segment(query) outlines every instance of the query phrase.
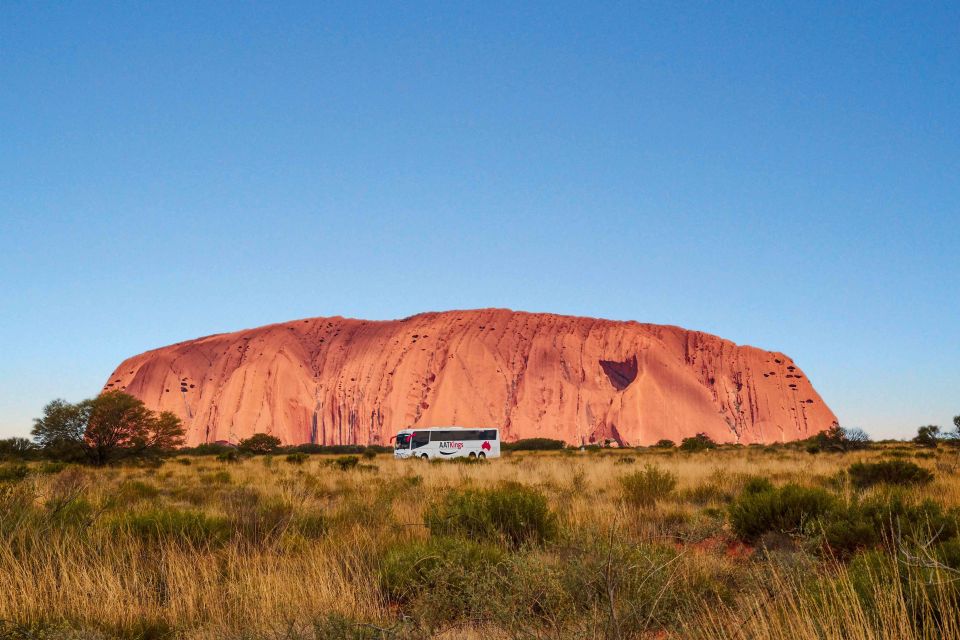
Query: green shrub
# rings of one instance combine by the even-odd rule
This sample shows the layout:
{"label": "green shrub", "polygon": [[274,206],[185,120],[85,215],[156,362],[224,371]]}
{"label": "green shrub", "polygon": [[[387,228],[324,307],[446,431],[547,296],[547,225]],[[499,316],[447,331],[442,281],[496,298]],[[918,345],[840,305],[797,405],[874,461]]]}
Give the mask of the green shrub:
{"label": "green shrub", "polygon": [[230,449],[217,454],[216,458],[218,461],[230,464],[237,463],[240,461],[240,456],[238,452],[234,449]]}
{"label": "green shrub", "polygon": [[228,514],[234,535],[241,541],[257,546],[266,544],[277,539],[287,530],[293,518],[293,507],[281,498],[272,496],[268,497],[264,496],[257,490],[249,487],[238,487],[222,496],[224,512]]}
{"label": "green shrub", "polygon": [[713,482],[708,482],[697,485],[696,487],[683,491],[681,497],[685,500],[699,506],[704,506],[709,504],[719,502],[729,502],[732,498],[732,494],[725,487]]}
{"label": "green shrub", "polygon": [[487,464],[488,462],[485,458],[471,457],[458,457],[451,460],[444,461],[435,459],[432,462],[439,464],[444,464],[449,463],[469,465],[478,465]]}
{"label": "green shrub", "polygon": [[111,502],[116,505],[130,505],[142,500],[147,500],[155,498],[159,493],[159,489],[154,485],[144,481],[138,480],[130,480],[122,483],[113,497]]}
{"label": "green shrub", "polygon": [[677,475],[648,464],[642,470],[620,477],[619,480],[624,500],[628,503],[637,507],[645,508],[654,506],[657,501],[667,498],[677,485]]}
{"label": "green shrub", "polygon": [[517,483],[504,483],[495,488],[474,490],[470,489],[450,492],[441,503],[433,505],[426,514],[425,522],[433,535],[462,535],[475,540],[498,541],[515,548],[525,543],[540,543],[554,539],[557,533],[557,520],[543,494],[536,490]]}
{"label": "green shrub", "polygon": [[47,510],[47,518],[52,522],[61,527],[82,526],[88,525],[94,516],[94,507],[89,501],[81,497],[75,497],[71,499],[59,500],[51,500],[45,505]]}
{"label": "green shrub", "polygon": [[211,517],[199,512],[170,509],[159,509],[138,513],[126,513],[113,522],[112,528],[116,532],[126,532],[142,540],[157,543],[165,541],[198,545],[218,544],[227,540],[230,534],[230,525],[225,519]]}
{"label": "green shrub", "polygon": [[388,550],[380,564],[379,577],[380,587],[387,600],[420,615],[427,624],[479,617],[491,609],[490,595],[496,592],[492,584],[496,568],[504,559],[503,552],[495,546],[479,543],[461,538],[439,537],[434,536],[426,541],[399,545]]}
{"label": "green shrub", "polygon": [[201,456],[206,455],[217,455],[235,450],[234,446],[216,443],[203,443],[193,447],[187,447],[179,449],[179,452],[185,455]]}
{"label": "green shrub", "polygon": [[856,463],[850,466],[849,473],[852,484],[859,489],[863,489],[879,484],[885,484],[905,486],[927,484],[933,480],[933,473],[912,462],[896,459],[876,462]]}
{"label": "green shrub", "polygon": [[331,464],[343,472],[354,468],[360,463],[360,458],[355,455],[348,455],[339,457],[331,461]]}
{"label": "green shrub", "polygon": [[306,462],[309,458],[308,454],[299,452],[295,452],[287,455],[285,459],[289,463],[294,464],[301,465]]}
{"label": "green shrub", "polygon": [[363,450],[362,455],[366,460],[372,460],[376,458],[378,454],[376,450],[372,448],[368,447]]}
{"label": "green shrub", "polygon": [[805,526],[821,517],[833,506],[834,498],[823,489],[803,487],[795,484],[789,484],[782,487],[751,492],[745,491],[729,507],[729,514],[731,525],[737,536],[746,541],[754,541],[762,535],[771,532],[789,535],[802,532]]}
{"label": "green shrub", "polygon": [[213,473],[204,473],[199,476],[201,481],[206,484],[215,484],[224,485],[231,484],[233,479],[232,478],[231,473],[225,470],[221,470]]}
{"label": "green shrub", "polygon": [[554,450],[560,450],[565,448],[566,444],[563,440],[544,438],[529,438],[513,441],[515,442],[501,442],[501,449],[504,451],[531,451]]}
{"label": "green shrub", "polygon": [[653,446],[655,448],[667,449],[671,449],[676,446],[675,442],[669,439],[661,439],[656,442]]}
{"label": "green shrub", "polygon": [[756,494],[774,490],[775,488],[772,482],[767,478],[760,476],[750,476],[744,483],[742,491],[746,494]]}
{"label": "green shrub", "polygon": [[12,463],[0,465],[0,483],[4,482],[13,483],[19,482],[25,479],[29,474],[29,469],[26,464],[18,463]]}
{"label": "green shrub", "polygon": [[339,614],[333,613],[311,621],[311,632],[308,636],[306,633],[289,634],[284,637],[290,640],[306,640],[310,638],[317,640],[382,640],[386,637],[392,638],[401,636],[391,633],[388,637],[378,626],[351,619]]}
{"label": "green shrub", "polygon": [[938,638],[950,636],[943,631],[954,624],[955,613],[960,607],[960,582],[957,577],[960,547],[950,541],[923,550],[915,549],[907,551],[911,556],[924,558],[918,561],[910,560],[904,561],[898,556],[882,550],[868,550],[857,553],[849,564],[846,575],[864,610],[882,620],[889,594],[899,592],[913,628],[910,637],[921,638]]}
{"label": "green shrub", "polygon": [[292,529],[306,538],[315,539],[322,537],[329,531],[329,522],[326,516],[320,513],[307,513],[294,516],[291,523]]}
{"label": "green shrub", "polygon": [[37,471],[41,474],[48,475],[52,475],[57,474],[65,470],[69,466],[67,463],[58,461],[47,461],[42,463],[37,467]]}
{"label": "green shrub", "polygon": [[[596,638],[635,638],[656,637],[650,630],[668,628],[693,615],[707,600],[718,601],[726,587],[701,569],[693,569],[693,563],[687,564],[679,551],[670,546],[619,540],[585,540],[553,564],[537,557],[531,564],[528,578],[525,573],[510,577],[515,589],[529,594],[515,613],[519,616],[540,611],[539,602],[552,603],[552,610],[543,611],[542,620],[548,623],[559,616],[575,632],[557,637]],[[556,595],[550,585],[559,582],[560,593]],[[533,583],[524,588],[523,584],[527,579]]]}

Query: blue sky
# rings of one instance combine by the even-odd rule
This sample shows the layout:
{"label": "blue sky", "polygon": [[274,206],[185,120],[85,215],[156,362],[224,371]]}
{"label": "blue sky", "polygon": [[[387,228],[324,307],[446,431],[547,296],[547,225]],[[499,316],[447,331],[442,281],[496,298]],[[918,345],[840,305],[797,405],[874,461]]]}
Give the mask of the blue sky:
{"label": "blue sky", "polygon": [[960,408],[960,10],[956,3],[851,4],[835,3],[369,3],[3,3],[0,13],[0,437],[25,434],[46,400],[92,396],[123,357],[184,339],[299,317],[341,315],[384,320],[429,310],[493,306],[682,325],[792,355],[845,425],[861,427],[878,437],[911,435],[921,423],[947,425]]}

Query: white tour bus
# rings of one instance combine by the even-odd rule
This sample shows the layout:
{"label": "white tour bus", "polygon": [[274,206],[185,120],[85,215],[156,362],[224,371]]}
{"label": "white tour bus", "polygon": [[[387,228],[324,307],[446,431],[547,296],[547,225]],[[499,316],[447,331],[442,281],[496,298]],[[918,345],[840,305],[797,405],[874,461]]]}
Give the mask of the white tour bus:
{"label": "white tour bus", "polygon": [[395,437],[395,458],[441,459],[465,457],[482,459],[500,457],[500,445],[499,430],[495,428],[476,429],[457,427],[437,427],[431,428],[402,430]]}

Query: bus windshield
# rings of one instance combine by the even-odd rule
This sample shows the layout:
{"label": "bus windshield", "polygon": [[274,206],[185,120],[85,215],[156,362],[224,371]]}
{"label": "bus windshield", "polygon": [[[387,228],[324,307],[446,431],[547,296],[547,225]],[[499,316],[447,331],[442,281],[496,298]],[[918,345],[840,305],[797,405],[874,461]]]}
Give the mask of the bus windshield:
{"label": "bus windshield", "polygon": [[400,434],[396,436],[395,449],[404,449],[408,448],[411,436],[410,434]]}

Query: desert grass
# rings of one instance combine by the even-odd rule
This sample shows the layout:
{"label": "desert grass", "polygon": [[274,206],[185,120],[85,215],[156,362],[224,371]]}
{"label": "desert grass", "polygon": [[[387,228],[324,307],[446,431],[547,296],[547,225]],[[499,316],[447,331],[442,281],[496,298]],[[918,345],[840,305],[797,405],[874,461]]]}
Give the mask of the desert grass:
{"label": "desert grass", "polygon": [[[31,638],[587,638],[960,639],[959,572],[921,540],[836,557],[812,531],[779,533],[746,543],[732,532],[726,510],[753,478],[827,489],[840,505],[884,490],[855,491],[843,473],[853,463],[887,458],[890,449],[819,455],[783,448],[726,448],[698,453],[645,450],[519,453],[482,464],[429,463],[395,460],[386,454],[345,469],[319,454],[302,461],[256,456],[232,464],[205,457],[170,459],[160,467],[60,468],[31,463],[29,474],[0,483],[0,636]],[[386,583],[395,559],[421,552],[408,567],[413,574],[435,559],[425,515],[453,493],[499,487],[514,482],[544,498],[558,526],[551,539],[513,549],[491,540],[463,540],[444,547],[495,559],[455,576],[442,584],[411,581],[399,599]],[[955,518],[960,499],[957,450],[944,449],[920,458],[913,447],[898,447],[899,454],[934,472],[932,484],[901,490],[915,500],[932,499]],[[676,478],[655,501],[632,502],[624,493],[624,478],[650,467]]]}

